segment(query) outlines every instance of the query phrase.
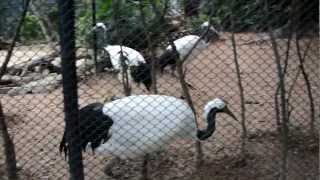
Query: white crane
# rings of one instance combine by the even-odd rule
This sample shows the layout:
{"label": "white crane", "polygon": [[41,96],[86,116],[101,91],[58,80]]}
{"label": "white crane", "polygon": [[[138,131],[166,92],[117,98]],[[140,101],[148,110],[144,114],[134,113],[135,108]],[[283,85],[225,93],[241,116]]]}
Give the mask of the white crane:
{"label": "white crane", "polygon": [[[123,76],[124,68],[122,62],[124,60],[125,65],[128,69],[127,73],[128,77],[129,88],[131,89],[131,82],[133,81],[138,84],[143,83],[149,92],[151,87],[152,82],[151,73],[151,69],[150,65],[146,63],[145,59],[142,54],[135,50],[129,47],[118,45],[107,45],[102,48],[103,52],[103,60],[99,63],[105,68],[109,68],[118,71],[118,78],[120,82],[123,82]],[[94,30],[102,29],[105,37],[106,31],[107,33],[107,28],[104,23],[99,22],[93,29]]]}
{"label": "white crane", "polygon": [[[210,22],[204,22],[200,27],[193,31],[191,35],[187,35],[182,37],[178,39],[173,42],[175,46],[177,51],[174,51],[170,44],[158,59],[159,63],[161,72],[163,72],[165,67],[169,65],[171,66],[171,69],[174,74],[178,58],[183,59],[184,59],[187,54],[191,51],[192,51],[191,57],[195,57],[202,52],[202,50],[207,48],[209,44],[219,36],[219,34],[212,25],[208,29],[209,23]],[[197,47],[193,47],[195,46],[198,41]],[[205,33],[205,35],[201,35]]]}
{"label": "white crane", "polygon": [[[81,109],[79,115],[80,127],[80,131],[82,142],[81,147],[85,150],[90,147],[96,154],[107,155],[113,155],[122,159],[134,158],[160,150],[168,145],[178,138],[195,138],[200,140],[204,140],[210,137],[215,131],[216,114],[224,112],[236,119],[232,112],[228,108],[226,103],[222,100],[217,98],[205,104],[203,117],[207,125],[206,129],[197,129],[194,115],[188,104],[181,99],[169,96],[159,95],[134,95],[115,100],[104,104],[98,103],[90,104]],[[60,146],[60,151],[67,153],[69,148],[64,134]]]}
{"label": "white crane", "polygon": [[143,56],[137,51],[129,47],[117,45],[108,45],[103,48],[104,49],[106,53],[107,52],[111,62],[112,66],[112,68],[116,70],[121,71],[123,68],[121,64],[121,50],[123,54],[123,55],[126,59],[126,65],[130,67],[131,66],[139,66],[140,63],[146,63],[146,62]]}

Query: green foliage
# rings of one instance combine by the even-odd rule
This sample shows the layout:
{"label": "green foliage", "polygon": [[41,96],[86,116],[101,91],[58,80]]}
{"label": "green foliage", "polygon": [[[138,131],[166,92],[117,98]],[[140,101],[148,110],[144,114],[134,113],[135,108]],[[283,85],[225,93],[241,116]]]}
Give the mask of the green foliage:
{"label": "green foliage", "polygon": [[40,40],[44,38],[44,37],[41,30],[39,23],[39,19],[37,16],[28,14],[30,15],[26,15],[24,23],[21,30],[21,36],[20,34],[21,40],[25,41],[29,41]]}
{"label": "green foliage", "polygon": [[96,5],[97,3],[97,10],[96,15],[98,20],[104,20],[111,19],[112,17],[112,0],[97,0]]}
{"label": "green foliage", "polygon": [[53,26],[52,28],[54,28],[51,30],[57,33],[58,33],[58,26],[59,22],[58,7],[56,6],[52,6],[54,7],[51,7],[47,13],[48,20],[50,21]]}
{"label": "green foliage", "polygon": [[[155,14],[147,0],[144,1],[143,6],[143,11],[145,16],[146,26],[143,23],[141,19],[140,4],[132,1],[121,1],[117,19],[116,20],[114,16],[116,12],[113,7],[112,0],[97,0],[97,13],[96,11],[97,22],[102,22],[108,25],[110,28],[106,35],[105,43],[112,44],[122,44],[138,50],[145,49],[148,47],[147,40],[147,33],[152,36],[153,42],[156,42],[157,37],[161,32],[165,31],[166,27],[160,26],[163,24]],[[84,44],[91,46],[92,33],[90,33],[92,24],[91,20],[92,16],[91,11],[87,9],[79,12],[77,18],[77,37],[80,37],[81,41],[79,42],[83,45]],[[98,35],[98,45],[102,45],[101,41],[103,36],[101,31]],[[161,10],[160,1],[158,0],[156,2]]]}
{"label": "green foliage", "polygon": [[89,10],[87,13],[83,13],[83,14],[77,16],[76,23],[76,31],[77,43],[80,44],[85,45],[89,45],[86,43],[90,43],[91,38],[88,36],[91,29],[91,14]]}
{"label": "green foliage", "polygon": [[214,0],[213,5],[213,9],[208,6],[204,6],[202,13],[206,15],[210,15],[210,11],[213,11],[214,23],[220,24],[224,30],[229,31],[245,31],[264,30],[270,27],[273,28],[277,28],[283,26],[287,22],[289,17],[288,13],[288,9],[290,4],[289,0],[282,1],[272,0],[263,1],[251,0],[242,0],[238,1],[234,0]]}
{"label": "green foliage", "polygon": [[[209,17],[208,15],[204,14],[200,14],[199,17],[195,18],[192,19],[190,23],[191,23],[189,28],[198,28],[203,22],[208,21]],[[211,22],[214,26],[215,27],[219,26],[221,23],[221,19],[217,17],[213,17],[211,18],[212,22]]]}
{"label": "green foliage", "polygon": [[[272,0],[261,1],[255,0],[203,0],[199,17],[191,18],[189,26],[193,27],[197,27],[202,23],[208,20],[209,13],[213,13],[212,22],[218,29],[222,29],[225,31],[233,31],[237,32],[246,31],[260,31],[266,30],[269,28],[277,28],[282,27],[288,23],[292,7],[292,0],[286,0],[282,1]],[[123,0],[113,1],[119,3],[119,8],[118,12],[114,10],[114,5],[112,0],[96,0],[97,8],[96,17],[97,15],[97,21],[106,23],[110,28],[106,40],[108,44],[123,44],[138,49],[145,49],[147,45],[147,36],[151,34],[153,42],[156,42],[163,32],[168,31],[169,28],[163,26],[164,22],[156,16],[154,10],[150,4],[150,0],[143,0],[143,8],[145,16],[146,24],[145,26],[141,20],[140,7],[139,1],[127,0]],[[90,43],[91,37],[90,31],[91,29],[91,1],[85,1],[86,5],[85,4],[86,9],[79,11],[77,15],[77,33],[83,43]],[[166,0],[155,0],[155,2],[161,11]],[[115,13],[117,13],[117,20],[115,20]],[[306,4],[300,3],[299,6],[303,6]]]}

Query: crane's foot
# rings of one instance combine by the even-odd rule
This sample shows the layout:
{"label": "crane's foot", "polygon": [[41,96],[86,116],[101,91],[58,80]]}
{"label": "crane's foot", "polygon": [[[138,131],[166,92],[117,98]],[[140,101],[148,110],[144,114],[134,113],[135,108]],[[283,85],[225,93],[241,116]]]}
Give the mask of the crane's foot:
{"label": "crane's foot", "polygon": [[115,157],[113,158],[112,159],[108,161],[108,163],[105,167],[105,171],[104,171],[107,176],[117,179],[121,176],[120,174],[116,173],[113,172],[113,169],[118,163],[119,165],[121,160],[119,159],[121,158]]}

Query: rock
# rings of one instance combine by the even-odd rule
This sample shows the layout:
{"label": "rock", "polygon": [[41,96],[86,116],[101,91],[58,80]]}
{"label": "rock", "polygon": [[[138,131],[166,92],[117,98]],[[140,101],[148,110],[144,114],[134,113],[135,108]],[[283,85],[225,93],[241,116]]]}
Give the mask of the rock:
{"label": "rock", "polygon": [[50,70],[49,69],[45,69],[40,73],[43,75],[49,75],[50,74]]}
{"label": "rock", "polygon": [[7,74],[12,75],[17,75],[18,76],[22,74],[23,70],[23,66],[15,65],[8,67],[7,70]]}
{"label": "rock", "polygon": [[44,76],[39,73],[29,73],[28,76],[23,76],[25,77],[13,75],[4,75],[2,79],[4,81],[9,81],[7,82],[11,81],[14,84],[18,85],[22,85],[28,83],[32,81],[34,81],[45,78],[46,77],[48,77],[46,76],[48,75]]}
{"label": "rock", "polygon": [[2,77],[2,81],[8,81],[9,83],[9,81],[15,84],[19,84],[19,83],[23,78],[19,76],[13,75],[5,75]]}
{"label": "rock", "polygon": [[7,94],[8,92],[9,91],[13,88],[11,87],[1,87],[0,90],[0,94]]}
{"label": "rock", "polygon": [[58,67],[61,67],[61,61],[60,57],[55,58],[51,63],[55,66]]}
{"label": "rock", "polygon": [[55,73],[53,73],[46,77],[38,80],[30,82],[19,87],[15,87],[8,91],[8,95],[12,96],[19,95],[38,93],[48,93],[53,90],[57,88],[60,84],[62,79],[62,76]]}
{"label": "rock", "polygon": [[76,61],[77,73],[79,75],[85,75],[87,71],[88,72],[91,72],[91,69],[94,68],[94,63],[89,59],[80,59]]}

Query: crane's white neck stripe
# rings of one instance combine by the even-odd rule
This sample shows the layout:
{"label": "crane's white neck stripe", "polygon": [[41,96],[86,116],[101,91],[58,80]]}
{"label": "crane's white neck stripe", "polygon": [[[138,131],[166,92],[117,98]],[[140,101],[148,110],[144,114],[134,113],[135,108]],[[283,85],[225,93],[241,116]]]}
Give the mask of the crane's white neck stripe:
{"label": "crane's white neck stripe", "polygon": [[216,108],[220,110],[221,110],[225,107],[225,103],[223,102],[224,101],[218,98],[215,99],[209,102],[205,105],[204,110],[203,118],[206,119],[207,119],[208,115],[211,109],[212,110],[214,108]]}

